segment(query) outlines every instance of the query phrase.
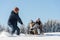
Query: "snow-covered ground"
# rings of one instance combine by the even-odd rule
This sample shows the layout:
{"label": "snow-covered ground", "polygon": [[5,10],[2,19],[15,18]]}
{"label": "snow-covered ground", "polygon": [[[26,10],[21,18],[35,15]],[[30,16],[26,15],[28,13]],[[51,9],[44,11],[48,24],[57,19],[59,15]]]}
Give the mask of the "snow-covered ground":
{"label": "snow-covered ground", "polygon": [[3,31],[0,35],[0,40],[60,40],[60,32],[50,33],[44,33],[44,35],[33,35],[21,34],[18,36],[14,34],[14,36],[9,36],[9,33]]}
{"label": "snow-covered ground", "polygon": [[60,37],[0,37],[0,40],[60,40]]}

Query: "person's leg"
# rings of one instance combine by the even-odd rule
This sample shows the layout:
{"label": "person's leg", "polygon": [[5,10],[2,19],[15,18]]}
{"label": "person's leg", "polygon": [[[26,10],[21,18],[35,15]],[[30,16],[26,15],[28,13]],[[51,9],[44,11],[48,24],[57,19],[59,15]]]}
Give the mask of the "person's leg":
{"label": "person's leg", "polygon": [[12,36],[13,35],[16,29],[15,28],[13,25],[8,25],[10,26],[12,31],[11,32]]}
{"label": "person's leg", "polygon": [[12,30],[11,34],[14,34],[16,29],[13,27]]}
{"label": "person's leg", "polygon": [[39,26],[40,32],[41,33],[43,33],[42,26],[42,25]]}
{"label": "person's leg", "polygon": [[16,28],[17,32],[17,35],[20,35],[20,30],[17,26]]}
{"label": "person's leg", "polygon": [[34,34],[37,35],[38,33],[37,28],[33,30],[35,31]]}

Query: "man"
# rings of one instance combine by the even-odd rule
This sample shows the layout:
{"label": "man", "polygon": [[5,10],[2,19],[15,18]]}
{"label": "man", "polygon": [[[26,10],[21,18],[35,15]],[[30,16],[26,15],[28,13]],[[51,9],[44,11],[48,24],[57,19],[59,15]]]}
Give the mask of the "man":
{"label": "man", "polygon": [[42,21],[41,23],[40,19],[39,17],[36,21],[37,26],[38,24],[37,28],[40,29],[40,33],[44,34],[43,33],[42,26]]}
{"label": "man", "polygon": [[16,6],[13,11],[12,11],[8,21],[8,24],[12,29],[11,35],[12,34],[16,33],[14,32],[17,31],[17,35],[21,34],[20,33],[20,30],[17,25],[17,22],[21,23],[22,26],[23,24],[23,23],[21,19],[18,14],[19,10],[18,6],[17,8]]}

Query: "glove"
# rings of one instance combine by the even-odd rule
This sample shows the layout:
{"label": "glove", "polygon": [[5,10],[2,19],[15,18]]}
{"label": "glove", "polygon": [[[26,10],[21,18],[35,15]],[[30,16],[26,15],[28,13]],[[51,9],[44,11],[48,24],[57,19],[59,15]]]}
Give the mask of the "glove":
{"label": "glove", "polygon": [[25,25],[23,24],[20,26],[25,27]]}
{"label": "glove", "polygon": [[24,26],[24,24],[21,25]]}

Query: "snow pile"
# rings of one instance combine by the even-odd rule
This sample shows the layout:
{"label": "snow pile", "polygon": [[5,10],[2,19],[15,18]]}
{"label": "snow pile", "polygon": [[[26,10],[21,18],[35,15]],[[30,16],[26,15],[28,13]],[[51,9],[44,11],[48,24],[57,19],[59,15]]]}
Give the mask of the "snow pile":
{"label": "snow pile", "polygon": [[3,31],[0,35],[0,37],[7,37],[7,35],[8,33]]}
{"label": "snow pile", "polygon": [[49,33],[44,33],[45,36],[60,36],[60,32],[51,32]]}

